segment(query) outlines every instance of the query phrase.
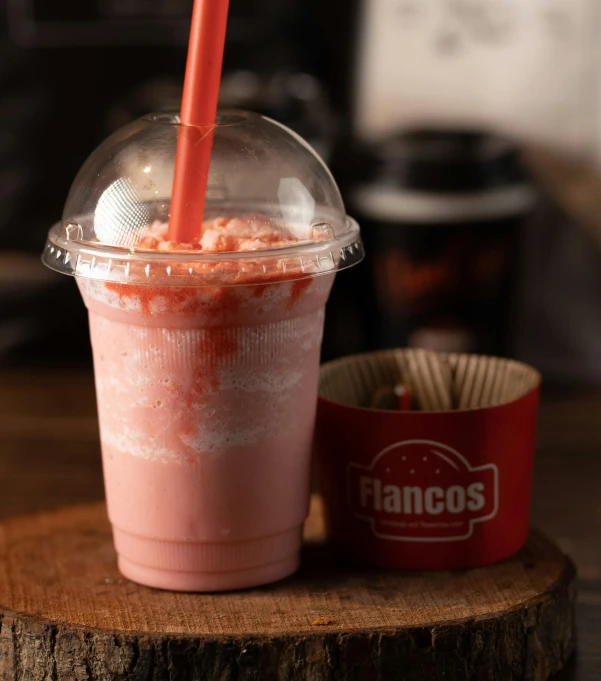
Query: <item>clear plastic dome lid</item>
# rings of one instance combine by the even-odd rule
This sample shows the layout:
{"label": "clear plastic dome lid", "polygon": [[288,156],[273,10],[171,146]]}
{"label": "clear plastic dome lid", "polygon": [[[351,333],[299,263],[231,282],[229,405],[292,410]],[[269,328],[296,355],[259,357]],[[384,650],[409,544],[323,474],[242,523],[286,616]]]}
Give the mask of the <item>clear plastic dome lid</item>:
{"label": "clear plastic dome lid", "polygon": [[347,216],[340,192],[329,170],[313,149],[296,134],[274,121],[257,114],[233,111],[220,113],[213,134],[213,145],[204,216],[192,215],[188,218],[198,224],[198,237],[188,244],[170,240],[169,224],[178,137],[182,128],[177,115],[161,114],[145,116],[112,135],[87,160],[72,186],[61,222],[51,229],[43,258],[46,265],[65,274],[126,283],[149,283],[164,272],[175,285],[214,285],[227,272],[296,273],[299,278],[332,272],[351,266],[364,257],[357,223]]}

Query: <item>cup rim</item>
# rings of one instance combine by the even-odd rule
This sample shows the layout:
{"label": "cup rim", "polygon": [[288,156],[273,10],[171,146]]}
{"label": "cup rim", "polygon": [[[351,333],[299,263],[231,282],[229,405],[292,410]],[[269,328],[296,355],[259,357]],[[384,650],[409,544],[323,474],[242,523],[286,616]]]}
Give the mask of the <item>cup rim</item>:
{"label": "cup rim", "polygon": [[[303,243],[284,248],[222,253],[200,253],[192,251],[177,251],[157,252],[127,249],[91,243],[69,238],[68,231],[70,224],[57,223],[50,231],[42,257],[43,264],[56,272],[71,276],[124,284],[155,285],[158,277],[164,286],[221,287],[267,283],[283,280],[290,281],[334,274],[354,266],[364,259],[364,251],[358,223],[347,215],[347,233],[328,241]],[[223,276],[222,267],[235,267],[242,273],[248,272],[241,282]],[[201,268],[209,263],[214,268],[208,272]]]}

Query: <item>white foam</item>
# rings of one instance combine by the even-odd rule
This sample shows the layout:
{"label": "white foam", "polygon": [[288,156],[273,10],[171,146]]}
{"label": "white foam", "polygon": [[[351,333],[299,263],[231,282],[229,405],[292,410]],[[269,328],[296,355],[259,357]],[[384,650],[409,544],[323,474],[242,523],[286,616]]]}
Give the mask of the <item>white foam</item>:
{"label": "white foam", "polygon": [[165,463],[184,463],[185,457],[181,450],[175,450],[160,446],[153,442],[149,442],[149,438],[145,433],[136,431],[124,426],[120,432],[116,432],[111,429],[102,429],[101,440],[102,444],[118,451],[121,453],[126,454],[149,461],[159,461]]}
{"label": "white foam", "polygon": [[[324,311],[320,309],[302,317],[247,327],[225,327],[217,337],[237,350],[228,355],[213,357],[203,355],[204,350],[215,346],[215,329],[180,329],[131,326],[97,316],[93,319],[93,334],[97,361],[104,358],[98,372],[98,388],[103,442],[123,453],[151,461],[177,461],[183,464],[191,457],[209,453],[217,457],[233,448],[256,446],[278,437],[302,438],[311,410],[304,411],[304,390],[316,378],[318,349],[321,343]],[[207,380],[198,386],[198,376],[210,371],[215,373],[216,381]],[[143,429],[144,424],[152,423],[156,432],[154,441]],[[180,418],[186,434],[178,435]],[[197,424],[190,434],[190,421]]]}
{"label": "white foam", "polygon": [[280,394],[295,389],[304,376],[304,372],[298,369],[284,370],[276,369],[272,371],[258,370],[249,370],[241,371],[234,368],[220,371],[219,379],[220,389],[227,390],[242,391],[248,393],[254,393],[261,392],[271,394]]}
{"label": "white foam", "polygon": [[[214,453],[232,448],[251,446],[265,439],[265,434],[270,431],[269,421],[262,423],[257,423],[253,426],[245,425],[233,426],[229,423],[227,427],[212,427],[203,426],[194,434],[181,435],[180,438],[183,443],[197,454]],[[216,419],[216,425],[220,421]]]}

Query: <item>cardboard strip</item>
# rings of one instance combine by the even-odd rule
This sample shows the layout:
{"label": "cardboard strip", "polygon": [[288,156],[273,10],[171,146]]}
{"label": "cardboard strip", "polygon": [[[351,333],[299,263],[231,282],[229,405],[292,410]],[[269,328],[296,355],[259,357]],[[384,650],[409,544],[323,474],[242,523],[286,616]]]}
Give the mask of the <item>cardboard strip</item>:
{"label": "cardboard strip", "polygon": [[437,411],[448,411],[452,409],[452,400],[451,398],[453,377],[446,356],[433,353],[428,353],[427,358],[431,374],[433,378],[435,391],[438,398],[436,408]]}
{"label": "cardboard strip", "polygon": [[320,393],[324,398],[350,406],[361,406],[373,409],[389,409],[394,403],[394,386],[401,384],[407,388],[412,396],[415,407],[425,412],[443,412],[455,409],[470,410],[505,404],[521,397],[537,387],[540,382],[540,375],[534,369],[516,361],[492,357],[463,354],[446,355],[419,349],[399,349],[349,357],[326,365],[322,369]]}

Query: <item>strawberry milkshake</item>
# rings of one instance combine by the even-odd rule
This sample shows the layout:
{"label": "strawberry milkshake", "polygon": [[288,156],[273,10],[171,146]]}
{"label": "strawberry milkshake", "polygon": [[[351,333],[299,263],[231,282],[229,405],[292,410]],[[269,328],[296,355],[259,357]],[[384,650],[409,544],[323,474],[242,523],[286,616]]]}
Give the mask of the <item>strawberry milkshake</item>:
{"label": "strawberry milkshake", "polygon": [[[105,200],[92,228],[73,211],[50,238],[44,260],[56,269],[72,266],[89,313],[96,381],[107,503],[121,572],[133,581],[159,588],[192,591],[219,591],[264,584],[290,575],[298,568],[303,524],[308,511],[311,448],[316,410],[319,364],[325,309],[336,271],[344,266],[332,256],[332,246],[346,260],[360,260],[360,243],[355,233],[352,247],[337,241],[334,227],[312,214],[309,226],[273,217],[273,201],[265,201],[264,210],[207,218],[195,243],[177,244],[168,241],[167,224],[155,207],[140,211],[141,201],[130,201],[147,222],[131,226],[120,201],[115,240],[124,238],[124,221],[128,230],[127,246],[107,244],[110,229]],[[130,191],[141,193],[129,176]],[[213,204],[213,212],[227,207]],[[101,225],[104,244],[97,236]]]}

